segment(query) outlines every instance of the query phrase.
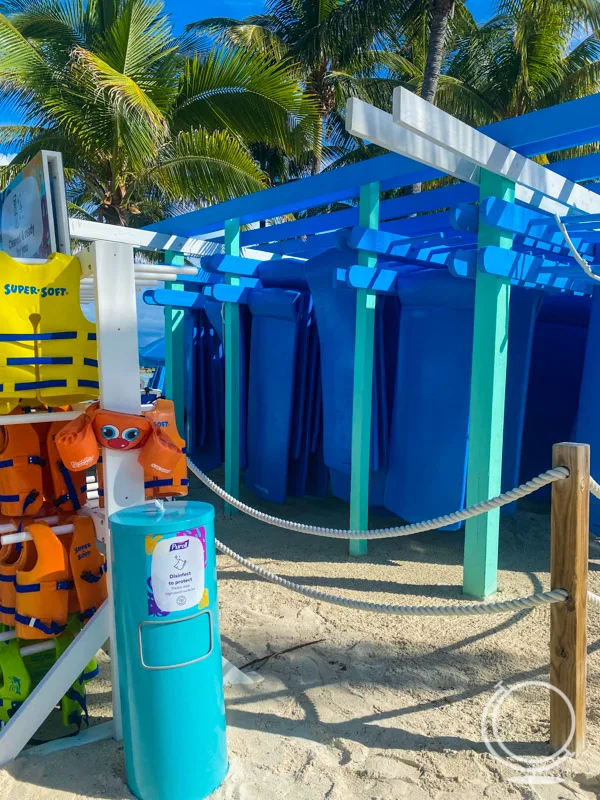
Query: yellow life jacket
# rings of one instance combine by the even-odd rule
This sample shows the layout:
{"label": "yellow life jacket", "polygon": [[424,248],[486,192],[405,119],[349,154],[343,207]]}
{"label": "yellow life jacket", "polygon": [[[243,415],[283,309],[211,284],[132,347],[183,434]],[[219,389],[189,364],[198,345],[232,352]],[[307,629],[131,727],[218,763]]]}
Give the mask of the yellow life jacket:
{"label": "yellow life jacket", "polygon": [[18,262],[4,252],[0,252],[0,407],[0,414],[6,414],[19,405],[35,405],[37,401],[47,405],[70,404],[98,397],[99,392],[96,336],[95,325],[86,319],[81,310],[79,285],[81,276],[79,259],[59,253],[53,254],[46,264],[29,265]]}
{"label": "yellow life jacket", "polygon": [[45,501],[50,507],[64,511],[77,511],[87,500],[85,475],[68,471],[61,460],[54,442],[57,434],[66,423],[62,421],[47,424],[8,426],[0,426],[0,510],[2,514],[18,519],[41,514]]}

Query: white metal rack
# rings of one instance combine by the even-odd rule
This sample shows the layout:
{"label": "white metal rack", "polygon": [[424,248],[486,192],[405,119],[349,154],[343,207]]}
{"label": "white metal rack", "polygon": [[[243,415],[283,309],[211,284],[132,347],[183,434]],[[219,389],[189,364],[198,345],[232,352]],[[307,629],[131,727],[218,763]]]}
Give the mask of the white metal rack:
{"label": "white metal rack", "polygon": [[[82,269],[82,302],[95,301],[101,406],[114,411],[132,414],[140,414],[138,335],[136,289],[164,280],[175,280],[198,273],[195,267],[134,264],[134,249],[151,250],[163,249],[193,255],[221,252],[222,246],[200,239],[187,239],[139,230],[70,219],[70,236],[89,242],[89,249],[77,253]],[[27,752],[49,752],[107,738],[122,739],[122,732],[114,610],[112,584],[112,549],[107,518],[119,509],[144,502],[144,476],[135,451],[119,452],[103,449],[104,509],[97,508],[97,498],[79,511],[93,519],[97,538],[105,543],[109,597],[0,732],[0,767],[17,757],[72,684],[106,641],[110,640],[113,716],[112,721],[86,730],[74,737],[69,737],[31,748]],[[8,425],[72,419],[82,413],[83,405],[70,412],[32,412],[26,415],[0,416],[0,425]],[[224,659],[224,683],[252,684],[252,679]],[[7,542],[23,536],[3,526],[0,531]],[[27,646],[51,649],[51,641]],[[58,522],[58,518],[49,518],[49,524]]]}
{"label": "white metal rack", "polygon": [[[113,686],[113,721],[102,729],[105,737],[121,738],[121,722],[118,687],[118,661],[114,639],[114,610],[112,602],[111,542],[105,518],[121,508],[144,502],[143,471],[137,460],[137,452],[119,453],[105,450],[103,456],[105,511],[86,509],[85,513],[91,515],[96,523],[96,535],[105,542],[108,568],[109,599],[84,628],[0,733],[0,766],[8,763],[17,756],[71,685],[107,639],[111,639],[111,655]],[[96,308],[100,395],[101,405],[112,410],[132,414],[140,414],[140,402],[135,270],[132,245],[121,242],[95,241],[88,250],[79,254],[83,273],[93,281]],[[81,414],[82,407],[63,413],[34,412],[24,415],[0,416],[0,425],[32,423],[61,419],[71,419]],[[92,730],[64,740],[65,747],[79,744],[99,736],[99,732]],[[20,534],[6,532],[4,536],[12,538]]]}

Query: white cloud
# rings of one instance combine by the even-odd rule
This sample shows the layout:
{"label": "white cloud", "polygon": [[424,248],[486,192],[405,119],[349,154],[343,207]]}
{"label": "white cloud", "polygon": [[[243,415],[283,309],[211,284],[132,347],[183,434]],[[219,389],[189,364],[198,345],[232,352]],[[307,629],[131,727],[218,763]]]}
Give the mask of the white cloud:
{"label": "white cloud", "polygon": [[5,165],[9,163],[16,154],[15,153],[11,153],[9,154],[0,154],[0,165]]}

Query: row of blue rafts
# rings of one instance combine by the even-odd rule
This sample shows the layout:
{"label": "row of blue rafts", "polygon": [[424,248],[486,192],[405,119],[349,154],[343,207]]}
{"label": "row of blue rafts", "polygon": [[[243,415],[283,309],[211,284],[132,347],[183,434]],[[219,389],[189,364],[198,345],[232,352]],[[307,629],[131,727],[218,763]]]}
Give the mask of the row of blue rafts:
{"label": "row of blue rafts", "polygon": [[[348,502],[350,490],[353,377],[356,292],[336,282],[336,273],[348,257],[335,249],[305,262],[286,261],[286,270],[265,270],[258,285],[249,292],[247,305],[241,305],[241,416],[240,459],[247,485],[259,498],[282,504],[288,496],[332,494]],[[412,522],[454,511],[464,506],[468,448],[470,379],[474,307],[474,282],[451,277],[445,270],[402,270],[394,296],[378,297],[375,325],[370,474],[370,504]],[[503,489],[508,489],[550,467],[552,443],[572,438],[576,423],[591,299],[577,296],[547,295],[528,289],[512,288],[504,444]],[[225,414],[223,335],[220,302],[207,300],[204,309],[185,311],[185,437],[190,455],[202,470],[213,470],[223,463]]]}

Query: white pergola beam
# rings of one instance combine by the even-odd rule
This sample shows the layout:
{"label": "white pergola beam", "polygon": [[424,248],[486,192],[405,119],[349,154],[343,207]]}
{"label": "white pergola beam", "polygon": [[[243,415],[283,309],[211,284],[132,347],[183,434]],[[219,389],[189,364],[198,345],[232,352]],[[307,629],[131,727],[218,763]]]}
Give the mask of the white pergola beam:
{"label": "white pergola beam", "polygon": [[395,124],[391,115],[357,98],[350,98],[347,104],[346,129],[353,135],[405,156],[425,165],[433,167],[461,180],[475,184],[479,183],[479,167],[455,153]]}
{"label": "white pergola beam", "polygon": [[535,193],[553,199],[570,208],[585,213],[598,213],[600,209],[600,195],[566,178],[523,156],[442,110],[402,87],[396,87],[393,97],[393,120],[400,129],[417,136],[475,165],[514,181],[517,186],[523,186]]}
{"label": "white pergola beam", "polygon": [[152,250],[167,250],[194,255],[206,255],[222,252],[222,247],[212,242],[199,238],[189,238],[121,226],[116,226],[73,218],[69,218],[70,235],[74,238],[86,241],[110,241],[130,245],[137,249]]}

